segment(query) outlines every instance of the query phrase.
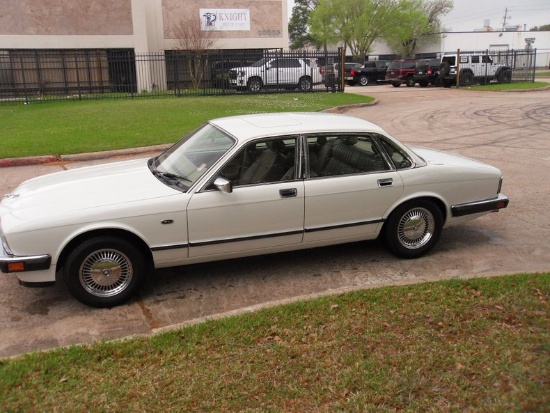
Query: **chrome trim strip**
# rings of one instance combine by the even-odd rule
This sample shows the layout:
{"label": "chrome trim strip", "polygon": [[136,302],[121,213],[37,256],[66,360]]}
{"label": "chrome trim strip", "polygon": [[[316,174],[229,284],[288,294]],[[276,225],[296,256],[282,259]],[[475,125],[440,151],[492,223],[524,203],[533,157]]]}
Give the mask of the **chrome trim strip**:
{"label": "chrome trim strip", "polygon": [[8,264],[19,262],[23,262],[25,267],[25,271],[17,271],[20,272],[25,272],[42,270],[46,270],[50,268],[51,262],[51,256],[47,254],[40,255],[26,256],[16,256],[9,254],[3,249],[3,254],[0,258],[0,271],[4,273],[14,273],[14,271],[8,271]]}
{"label": "chrome trim strip", "polygon": [[306,228],[305,231],[307,233],[325,231],[337,229],[350,228],[348,227],[362,226],[381,223],[385,222],[385,219],[375,219],[377,220],[362,221],[353,223],[341,224],[329,226],[313,228]]}

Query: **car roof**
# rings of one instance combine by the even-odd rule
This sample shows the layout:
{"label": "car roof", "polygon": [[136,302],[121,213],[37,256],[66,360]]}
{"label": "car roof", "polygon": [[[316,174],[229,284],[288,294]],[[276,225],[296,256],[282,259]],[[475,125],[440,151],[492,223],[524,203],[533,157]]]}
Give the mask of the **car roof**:
{"label": "car roof", "polygon": [[292,113],[272,113],[244,115],[220,118],[212,120],[209,123],[225,131],[242,142],[261,137],[286,135],[307,134],[326,132],[332,133],[343,132],[372,132],[386,134],[380,127],[368,121],[350,116],[326,113],[304,113],[294,112]]}

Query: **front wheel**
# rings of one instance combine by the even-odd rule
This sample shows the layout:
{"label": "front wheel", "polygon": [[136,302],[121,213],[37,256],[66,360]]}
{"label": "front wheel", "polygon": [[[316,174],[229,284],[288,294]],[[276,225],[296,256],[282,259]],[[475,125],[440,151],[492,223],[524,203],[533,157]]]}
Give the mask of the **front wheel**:
{"label": "front wheel", "polygon": [[401,83],[397,82],[393,82],[391,83],[393,87],[400,87],[401,85]]}
{"label": "front wheel", "polygon": [[135,294],[143,282],[146,273],[147,263],[142,253],[135,245],[124,239],[108,236],[98,236],[85,241],[71,251],[64,266],[63,277],[69,291],[78,301],[90,306],[100,308],[108,308],[122,304]]}
{"label": "front wheel", "polygon": [[497,82],[502,84],[503,83],[511,83],[512,75],[512,71],[509,69],[504,69],[506,70],[501,71],[497,77]]}
{"label": "front wheel", "polygon": [[416,258],[422,256],[434,247],[438,240],[441,234],[443,225],[443,215],[441,209],[435,204],[428,200],[419,200],[409,202],[398,207],[390,216],[384,228],[384,237],[389,250],[394,254],[402,258]]}
{"label": "front wheel", "polygon": [[249,91],[252,92],[257,92],[261,91],[262,87],[262,83],[261,79],[257,78],[253,78],[251,79],[250,79],[247,86]]}
{"label": "front wheel", "polygon": [[407,87],[414,87],[416,82],[415,81],[413,77],[408,77],[410,78],[407,78],[405,83]]}

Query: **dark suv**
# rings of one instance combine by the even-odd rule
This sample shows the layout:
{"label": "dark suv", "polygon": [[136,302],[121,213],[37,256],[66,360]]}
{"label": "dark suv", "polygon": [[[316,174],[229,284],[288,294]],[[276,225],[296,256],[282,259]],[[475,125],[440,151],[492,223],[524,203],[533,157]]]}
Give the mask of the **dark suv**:
{"label": "dark suv", "polygon": [[399,87],[403,82],[407,87],[411,87],[415,85],[414,74],[415,73],[416,61],[415,59],[401,59],[399,60],[394,60],[388,68],[386,74],[385,78],[386,82],[391,83],[395,87]]}
{"label": "dark suv", "polygon": [[439,71],[440,63],[439,59],[424,59],[416,61],[416,67],[415,72],[413,77],[415,82],[418,83],[422,87],[426,87],[430,84],[437,86],[441,85],[441,80],[439,76]]}

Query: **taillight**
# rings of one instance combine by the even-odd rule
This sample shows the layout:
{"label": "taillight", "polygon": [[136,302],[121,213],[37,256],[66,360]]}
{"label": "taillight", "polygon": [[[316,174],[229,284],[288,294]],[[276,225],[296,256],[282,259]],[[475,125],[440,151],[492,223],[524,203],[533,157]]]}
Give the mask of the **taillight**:
{"label": "taillight", "polygon": [[430,75],[432,75],[432,69],[430,68],[428,68],[427,74]]}
{"label": "taillight", "polygon": [[352,68],[350,72],[351,76],[355,76],[355,70],[353,69]]}

